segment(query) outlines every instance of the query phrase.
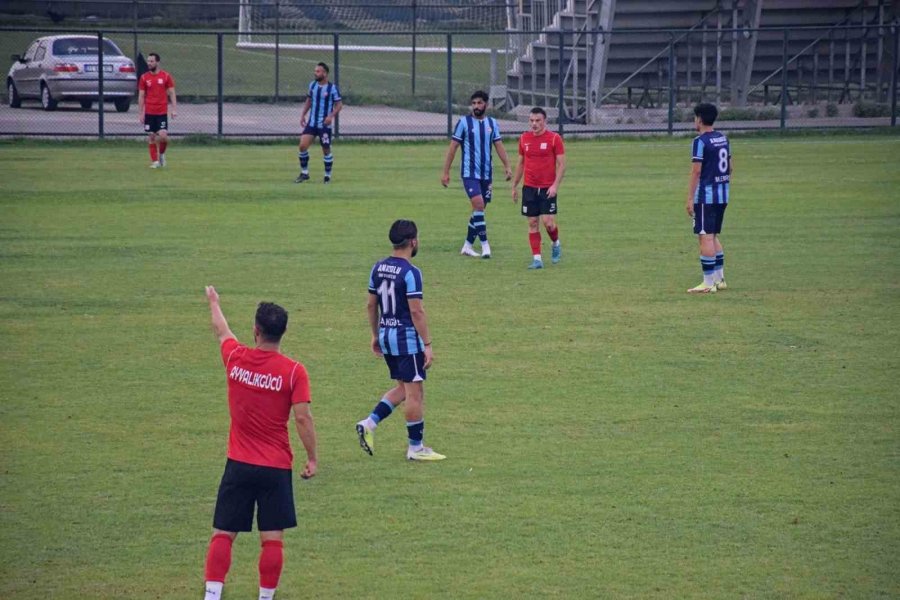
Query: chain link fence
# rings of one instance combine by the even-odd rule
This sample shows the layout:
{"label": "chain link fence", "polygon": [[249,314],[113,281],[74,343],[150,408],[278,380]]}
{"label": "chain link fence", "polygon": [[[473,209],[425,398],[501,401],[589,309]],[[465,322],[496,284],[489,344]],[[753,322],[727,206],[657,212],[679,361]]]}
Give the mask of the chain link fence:
{"label": "chain link fence", "polygon": [[[141,57],[153,52],[162,56],[161,66],[175,78],[179,113],[170,126],[171,134],[247,137],[296,137],[300,130],[300,110],[316,63],[326,62],[346,104],[335,126],[337,137],[446,137],[458,116],[467,113],[469,97],[476,88],[490,92],[492,111],[506,134],[525,131],[530,107],[543,105],[555,127],[566,135],[692,131],[693,104],[708,100],[721,106],[720,127],[729,130],[894,126],[897,118],[898,25],[885,25],[725,30],[653,30],[525,32],[495,31],[338,31],[254,30],[195,30],[2,27],[0,35],[0,57],[25,56],[36,40],[46,36],[85,35],[112,41],[125,57],[98,56],[98,71],[113,74],[93,79],[97,97],[90,103],[61,99],[53,111],[41,102],[41,78],[58,76],[59,60],[49,56],[34,66],[30,94],[14,76],[8,76],[0,118],[1,136],[143,136],[135,101],[127,112],[100,92],[118,73],[109,70],[121,58],[133,60],[139,70]],[[757,36],[755,58],[747,65],[731,40],[734,34]],[[601,70],[596,59],[603,47],[612,48]]]}

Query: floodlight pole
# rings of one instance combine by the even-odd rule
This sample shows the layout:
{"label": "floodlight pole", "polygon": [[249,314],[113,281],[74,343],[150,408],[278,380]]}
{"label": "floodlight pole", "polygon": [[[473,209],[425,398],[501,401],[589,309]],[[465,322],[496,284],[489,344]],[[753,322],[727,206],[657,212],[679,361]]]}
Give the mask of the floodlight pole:
{"label": "floodlight pole", "polygon": [[223,81],[224,77],[223,50],[223,33],[217,33],[217,122],[217,134],[220,139],[223,134]]}

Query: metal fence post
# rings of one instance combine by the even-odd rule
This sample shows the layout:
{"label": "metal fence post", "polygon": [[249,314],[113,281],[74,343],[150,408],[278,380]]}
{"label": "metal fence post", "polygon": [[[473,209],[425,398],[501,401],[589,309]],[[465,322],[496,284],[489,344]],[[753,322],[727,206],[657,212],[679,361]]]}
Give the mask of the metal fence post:
{"label": "metal fence post", "polygon": [[[565,107],[564,102],[564,72],[563,68],[564,38],[564,34],[561,30],[558,35],[558,119],[559,135],[562,137],[564,133]],[[573,56],[574,58],[574,49]]]}
{"label": "metal fence post", "polygon": [[[333,56],[334,78],[334,85],[339,88],[340,80],[340,53],[339,55],[340,38],[339,33],[334,33],[333,38]],[[335,116],[334,123],[334,136],[339,135],[340,114]]]}
{"label": "metal fence post", "polygon": [[276,0],[275,7],[276,7],[275,24],[276,31],[275,32],[275,94],[274,94],[276,104],[279,100],[280,84],[280,0]]}
{"label": "metal fence post", "polygon": [[673,74],[675,62],[675,44],[674,35],[670,39],[668,58],[668,85],[669,89],[668,100],[668,104],[667,125],[668,135],[673,135],[674,111],[675,92],[674,89],[674,76]]}
{"label": "metal fence post", "polygon": [[135,61],[137,60],[138,50],[138,40],[137,27],[139,12],[138,4],[138,0],[133,0],[133,13],[132,17],[133,21],[133,56]]}
{"label": "metal fence post", "polygon": [[224,64],[223,57],[223,33],[217,33],[217,122],[217,134],[220,139],[223,134],[223,104],[224,100],[223,95]]}
{"label": "metal fence post", "polygon": [[786,105],[788,96],[787,87],[788,48],[789,35],[789,31],[786,27],[783,32],[783,45],[782,68],[782,78],[780,124],[780,129],[784,130],[786,126],[786,118],[787,114]]}
{"label": "metal fence post", "polygon": [[891,126],[895,127],[897,123],[897,103],[898,67],[898,53],[900,53],[900,27],[895,25],[893,28],[893,51],[892,64],[891,89]]}
{"label": "metal fence post", "polygon": [[452,136],[452,34],[447,34],[447,136],[448,138]]}
{"label": "metal fence post", "polygon": [[411,66],[411,92],[412,96],[416,96],[416,55],[417,37],[416,33],[417,27],[417,7],[416,0],[412,0],[411,6],[412,10],[412,42],[411,47],[412,51]]}
{"label": "metal fence post", "polygon": [[104,84],[104,66],[103,43],[103,33],[101,30],[98,34],[98,84],[99,88],[98,109],[98,131],[100,140],[104,138]]}

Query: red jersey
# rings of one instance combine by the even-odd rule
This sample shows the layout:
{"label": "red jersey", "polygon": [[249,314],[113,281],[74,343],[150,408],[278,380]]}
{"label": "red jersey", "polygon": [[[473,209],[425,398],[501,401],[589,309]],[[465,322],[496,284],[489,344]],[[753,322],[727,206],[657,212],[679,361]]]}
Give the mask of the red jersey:
{"label": "red jersey", "polygon": [[565,153],[562,138],[555,132],[545,129],[541,135],[535,135],[531,130],[522,134],[519,141],[519,155],[523,157],[524,163],[524,184],[529,187],[540,188],[549,188],[556,180],[556,157]]}
{"label": "red jersey", "polygon": [[230,337],[221,344],[221,351],[228,381],[228,397],[231,420],[227,458],[250,464],[287,469],[291,469],[293,456],[288,436],[288,422],[292,405],[303,402],[311,402],[308,375],[303,365],[277,352],[249,348]]}
{"label": "red jersey", "polygon": [[139,81],[139,90],[145,92],[145,114],[150,115],[166,115],[168,101],[167,90],[175,86],[174,79],[166,72],[162,70],[158,70],[155,74],[148,71],[142,75]]}

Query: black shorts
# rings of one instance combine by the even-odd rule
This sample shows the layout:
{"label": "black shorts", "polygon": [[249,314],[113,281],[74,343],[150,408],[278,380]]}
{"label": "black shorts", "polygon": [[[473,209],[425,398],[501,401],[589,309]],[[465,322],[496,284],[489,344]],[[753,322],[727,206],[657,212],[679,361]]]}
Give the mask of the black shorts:
{"label": "black shorts", "polygon": [[522,215],[530,217],[535,217],[546,214],[554,216],[557,212],[557,197],[548,197],[547,193],[550,188],[536,188],[524,185],[522,193]]}
{"label": "black shorts", "polygon": [[330,146],[332,142],[332,127],[317,127],[307,124],[304,129],[301,135],[311,135],[319,138],[321,146]]}
{"label": "black shorts", "polygon": [[417,382],[426,380],[426,372],[424,367],[425,359],[425,355],[422,351],[418,353],[409,355],[394,356],[385,354],[384,359],[389,369],[391,379],[406,382]]}
{"label": "black shorts", "polygon": [[214,515],[213,527],[220,530],[234,532],[251,531],[254,511],[254,505],[258,506],[257,515],[257,526],[259,531],[281,530],[296,527],[297,523],[294,501],[291,470],[271,467],[259,466],[228,459],[225,468],[220,485]]}
{"label": "black shorts", "polygon": [[693,230],[695,234],[720,234],[724,219],[724,214],[727,204],[715,204],[695,203],[694,207]]}
{"label": "black shorts", "polygon": [[145,132],[154,133],[158,132],[161,130],[167,130],[167,114],[157,115],[145,114],[144,121],[144,128]]}

